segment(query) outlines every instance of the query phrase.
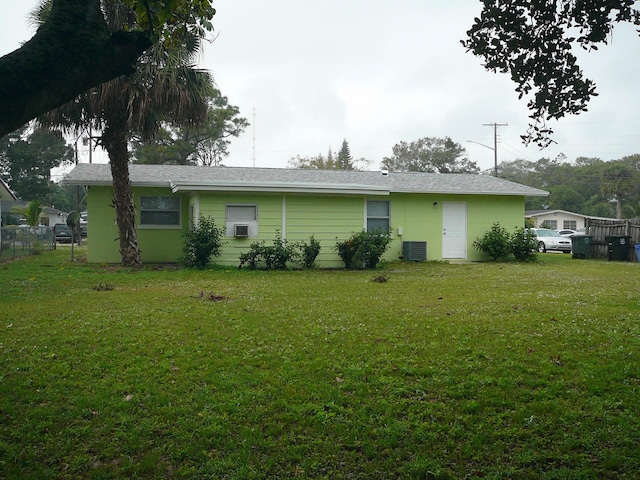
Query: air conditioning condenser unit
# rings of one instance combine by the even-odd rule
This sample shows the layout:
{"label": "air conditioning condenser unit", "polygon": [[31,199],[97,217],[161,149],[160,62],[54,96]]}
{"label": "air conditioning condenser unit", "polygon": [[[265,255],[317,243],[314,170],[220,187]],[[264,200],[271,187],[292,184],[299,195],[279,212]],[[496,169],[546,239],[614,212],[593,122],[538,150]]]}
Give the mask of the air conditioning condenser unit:
{"label": "air conditioning condenser unit", "polygon": [[427,257],[427,241],[406,241],[402,243],[403,261],[426,261]]}

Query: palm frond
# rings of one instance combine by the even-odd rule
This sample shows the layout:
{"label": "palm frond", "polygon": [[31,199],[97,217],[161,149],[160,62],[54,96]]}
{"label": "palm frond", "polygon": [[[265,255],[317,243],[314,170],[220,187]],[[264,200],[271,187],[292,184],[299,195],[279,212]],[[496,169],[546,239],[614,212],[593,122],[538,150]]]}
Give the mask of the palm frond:
{"label": "palm frond", "polygon": [[[151,47],[139,60],[136,72],[128,77],[120,77],[91,90],[65,105],[43,116],[40,123],[74,132],[90,128],[101,130],[105,128],[105,115],[109,112],[120,112],[126,119],[130,137],[138,135],[145,139],[153,138],[163,120],[179,124],[198,125],[206,120],[208,103],[215,93],[214,80],[210,73],[194,66],[202,40],[192,33],[178,38],[167,38]],[[102,6],[109,24],[114,26],[131,24],[130,9],[119,0],[102,0]]]}

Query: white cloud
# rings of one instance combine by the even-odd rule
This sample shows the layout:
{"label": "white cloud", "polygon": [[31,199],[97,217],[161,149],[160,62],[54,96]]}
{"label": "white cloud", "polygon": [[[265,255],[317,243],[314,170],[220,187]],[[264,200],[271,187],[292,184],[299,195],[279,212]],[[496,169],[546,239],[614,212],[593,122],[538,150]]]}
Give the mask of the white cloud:
{"label": "white cloud", "polygon": [[[227,165],[252,165],[254,157],[254,133],[256,166],[284,167],[294,155],[314,155],[339,148],[344,137],[349,141],[353,156],[373,159],[375,168],[398,141],[411,141],[426,136],[449,136],[467,148],[468,156],[483,168],[493,167],[493,151],[467,140],[493,146],[493,129],[482,124],[509,123],[499,129],[499,160],[552,158],[563,152],[571,161],[579,156],[596,156],[608,160],[640,152],[638,97],[634,80],[640,76],[640,63],[635,61],[640,47],[640,42],[633,28],[615,28],[612,45],[590,54],[580,54],[584,70],[597,82],[599,94],[585,115],[567,118],[553,125],[558,143],[541,152],[537,147],[524,147],[518,137],[526,131],[528,116],[525,101],[519,101],[508,76],[486,72],[478,59],[465,52],[460,42],[482,7],[477,0],[399,0],[395,2],[355,0],[280,0],[272,3],[259,0],[215,0],[217,12],[214,22],[218,39],[206,46],[201,65],[213,72],[221,90],[252,124],[255,108],[255,126],[249,127],[241,138],[233,140]],[[0,53],[6,53],[33,34],[25,20],[26,13],[36,4],[36,0],[7,4],[0,19]]]}

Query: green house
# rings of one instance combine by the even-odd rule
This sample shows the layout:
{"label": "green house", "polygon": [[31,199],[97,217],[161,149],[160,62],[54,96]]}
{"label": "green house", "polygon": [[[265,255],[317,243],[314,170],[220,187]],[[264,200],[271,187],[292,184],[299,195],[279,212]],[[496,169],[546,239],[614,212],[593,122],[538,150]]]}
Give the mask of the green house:
{"label": "green house", "polygon": [[[487,175],[410,173],[223,167],[214,167],[131,164],[130,177],[135,200],[138,240],[143,262],[174,262],[181,256],[183,243],[182,230],[201,216],[211,216],[217,225],[225,227],[226,243],[217,264],[238,265],[240,253],[248,251],[251,242],[263,240],[270,242],[279,234],[289,242],[308,241],[312,235],[322,244],[317,263],[324,267],[338,267],[342,264],[334,248],[336,243],[363,229],[390,228],[393,240],[384,260],[483,260],[483,255],[472,247],[472,243],[496,222],[510,230],[523,225],[525,196],[547,196],[547,192]],[[66,177],[65,184],[86,186],[89,225],[88,262],[116,263],[120,261],[114,210],[112,206],[112,179],[109,164],[79,164]]]}

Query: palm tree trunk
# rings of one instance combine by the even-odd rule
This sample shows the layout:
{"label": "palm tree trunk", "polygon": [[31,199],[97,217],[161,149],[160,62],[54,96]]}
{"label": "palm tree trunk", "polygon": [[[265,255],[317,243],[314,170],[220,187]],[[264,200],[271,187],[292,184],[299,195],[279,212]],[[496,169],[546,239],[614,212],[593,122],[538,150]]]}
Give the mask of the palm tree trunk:
{"label": "palm tree trunk", "polygon": [[142,262],[138,246],[135,222],[135,211],[128,167],[129,161],[127,138],[126,119],[124,115],[110,115],[102,139],[109,156],[113,182],[114,192],[113,203],[116,215],[116,222],[118,226],[121,260],[123,267],[142,267]]}

